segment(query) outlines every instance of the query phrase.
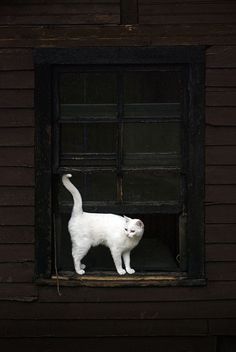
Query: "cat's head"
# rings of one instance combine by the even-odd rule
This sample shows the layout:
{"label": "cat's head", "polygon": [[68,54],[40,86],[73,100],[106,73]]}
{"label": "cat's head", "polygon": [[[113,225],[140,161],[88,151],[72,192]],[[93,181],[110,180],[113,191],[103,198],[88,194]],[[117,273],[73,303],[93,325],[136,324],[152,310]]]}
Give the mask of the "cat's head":
{"label": "cat's head", "polygon": [[125,222],[125,226],[124,230],[126,235],[130,238],[137,237],[141,237],[143,234],[144,230],[144,226],[143,222],[139,219],[133,219],[126,216],[124,216]]}

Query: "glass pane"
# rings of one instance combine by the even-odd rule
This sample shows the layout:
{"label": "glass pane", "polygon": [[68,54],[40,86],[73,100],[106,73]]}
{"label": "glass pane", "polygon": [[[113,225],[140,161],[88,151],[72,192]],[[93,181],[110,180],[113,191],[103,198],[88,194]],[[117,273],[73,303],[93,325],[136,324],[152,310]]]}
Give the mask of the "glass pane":
{"label": "glass pane", "polygon": [[171,152],[180,153],[180,123],[128,123],[124,124],[124,149],[126,153],[164,153]]}
{"label": "glass pane", "polygon": [[83,123],[79,124],[61,124],[61,154],[70,153],[92,153],[96,154],[101,153],[115,153],[116,151],[117,129],[116,124],[110,123],[96,123],[88,124]]}
{"label": "glass pane", "polygon": [[[116,200],[116,174],[111,171],[94,171],[78,172],[74,173],[72,172],[73,177],[72,177],[71,181],[79,190],[81,194],[83,201],[111,201]],[[59,202],[72,202],[72,197],[71,195],[60,182],[59,193]]]}
{"label": "glass pane", "polygon": [[160,175],[160,172],[154,170],[152,171],[144,171],[137,170],[135,171],[124,172],[123,181],[123,197],[124,201],[140,202],[151,201],[171,201],[178,200],[180,196],[180,179],[179,175],[167,174]]}
{"label": "glass pane", "polygon": [[126,72],[124,76],[124,104],[125,102],[124,112],[126,117],[135,117],[144,116],[148,117],[152,116],[163,117],[180,117],[180,102],[182,93],[181,76],[181,72],[177,71],[170,71],[164,70],[162,71],[153,71],[131,72]]}
{"label": "glass pane", "polygon": [[115,73],[95,72],[85,72],[81,73],[62,73],[60,79],[60,87],[61,117],[65,119],[72,117],[76,118],[97,117],[115,117],[117,109],[117,86]]}

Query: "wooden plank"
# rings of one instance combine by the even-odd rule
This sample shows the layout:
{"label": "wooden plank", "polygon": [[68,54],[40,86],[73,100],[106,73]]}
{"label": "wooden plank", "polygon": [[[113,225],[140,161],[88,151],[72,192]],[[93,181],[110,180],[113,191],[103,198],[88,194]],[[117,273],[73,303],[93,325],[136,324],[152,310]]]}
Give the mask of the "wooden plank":
{"label": "wooden plank", "polygon": [[236,319],[210,319],[209,322],[209,334],[213,335],[217,335],[219,336],[223,335],[228,336],[230,335],[235,336],[236,334]]}
{"label": "wooden plank", "polygon": [[222,69],[207,69],[206,72],[206,86],[211,87],[209,86],[216,87],[235,87],[236,85],[236,69],[224,69],[220,68]]}
{"label": "wooden plank", "polygon": [[3,146],[34,146],[34,128],[30,127],[16,127],[18,128],[11,127],[7,127],[3,128],[4,127],[0,128],[0,147]]}
{"label": "wooden plank", "polygon": [[132,320],[128,321],[118,320],[104,320],[102,324],[97,321],[81,320],[78,324],[78,321],[60,321],[54,320],[40,321],[34,320],[35,321],[4,320],[0,320],[0,337],[49,337],[92,337],[123,336],[133,336],[137,337],[146,336],[192,336],[207,335],[207,324],[206,320],[190,320],[186,319],[186,320]]}
{"label": "wooden plank", "polygon": [[[169,3],[175,3],[175,4],[179,3],[183,3],[183,1],[179,0],[139,0],[139,3],[142,4],[152,4]],[[196,3],[198,3],[198,0],[185,0],[184,2],[187,4]],[[223,4],[222,3],[223,0],[214,0],[214,4],[215,3]],[[204,2],[210,3],[208,2],[212,3],[212,1],[206,0],[202,0],[201,3],[206,3]],[[228,0],[228,2],[231,1],[231,0]],[[36,0],[32,0],[34,1]],[[235,0],[232,0],[233,1]]]}
{"label": "wooden plank", "polygon": [[139,11],[142,15],[175,14],[184,14],[188,15],[195,14],[223,14],[232,13],[236,12],[236,5],[233,1],[217,2],[213,2],[201,2],[197,3],[191,2],[193,3],[187,2],[177,3],[168,4],[170,3],[155,3],[157,4],[140,3]]}
{"label": "wooden plank", "polygon": [[236,147],[234,146],[207,146],[206,149],[206,164],[209,165],[236,165]]}
{"label": "wooden plank", "polygon": [[32,263],[1,263],[0,266],[0,283],[15,283],[32,282],[34,277],[34,264]]}
{"label": "wooden plank", "polygon": [[158,25],[163,24],[161,25],[172,24],[214,24],[212,23],[218,24],[220,23],[231,24],[235,22],[235,14],[233,13],[216,14],[210,13],[206,14],[202,13],[195,13],[197,14],[189,13],[190,14],[182,13],[184,14],[178,13],[172,13],[170,12],[158,14],[145,14],[140,11],[139,22],[141,24]]}
{"label": "wooden plank", "polygon": [[[11,0],[11,4],[17,5],[21,5],[23,4],[28,5],[37,4],[39,5],[44,4],[42,5],[49,4],[47,5],[56,4],[67,4],[68,2],[68,0]],[[72,4],[77,4],[75,3],[82,4],[115,4],[115,3],[119,4],[119,0],[70,0],[69,3]],[[5,5],[9,5],[9,4],[6,0],[2,0]]]}
{"label": "wooden plank", "polygon": [[33,127],[34,125],[34,110],[32,109],[16,109],[12,108],[14,109],[0,109],[1,118],[0,121],[0,127]]}
{"label": "wooden plank", "polygon": [[33,167],[34,165],[34,148],[28,147],[3,147],[1,148],[0,149],[0,166],[14,166],[29,167]]}
{"label": "wooden plank", "polygon": [[32,71],[0,71],[0,89],[30,89],[34,88],[34,72]]}
{"label": "wooden plank", "polygon": [[[145,33],[133,35],[136,32],[133,24],[125,27],[125,29],[130,35],[119,33],[112,35],[113,29],[109,29],[109,31],[102,30],[102,28],[112,28],[112,26],[105,26],[100,28],[100,36],[98,30],[91,34],[85,34],[81,31],[76,35],[71,36],[67,33],[51,37],[44,37],[39,35],[37,38],[31,37],[27,34],[20,37],[11,39],[7,35],[3,38],[0,38],[0,47],[15,47],[60,47],[67,48],[89,47],[105,46],[103,47],[111,46],[115,47],[126,46],[148,46],[152,45],[156,46],[161,45],[210,45],[222,45],[226,44],[230,45],[236,43],[236,35],[230,33],[230,28],[227,34],[217,35],[217,36],[212,33],[203,35],[190,35],[191,31],[191,27],[186,34],[180,33],[178,36],[178,28],[173,29],[172,33],[157,33],[152,36]],[[84,25],[79,25],[80,29]]]}
{"label": "wooden plank", "polygon": [[72,320],[77,320],[79,325],[79,320],[99,320],[102,326],[106,320],[124,320],[122,321],[130,320],[140,322],[150,320],[158,321],[161,320],[200,319],[209,318],[232,318],[236,317],[236,301],[201,301],[197,302],[152,302],[152,304],[140,302],[132,303],[123,303],[117,302],[116,304],[110,303],[73,303],[69,304],[51,303],[36,303],[27,305],[27,310],[24,303],[14,303],[6,305],[4,302],[0,302],[1,314],[1,319],[28,320],[67,321],[68,323]]}
{"label": "wooden plank", "polygon": [[[120,337],[92,338],[44,338],[8,339],[9,338],[0,339],[0,344],[3,350],[10,351],[15,350],[16,346],[18,351],[30,352],[32,351],[37,352],[48,351],[49,349],[52,351],[63,352],[66,350],[77,350],[79,345],[81,351],[91,352],[98,351],[109,352],[112,350],[113,352],[128,351],[126,346],[132,346],[132,349],[138,351],[145,351],[152,352],[156,351],[157,345],[159,351],[171,352],[176,351],[194,352],[198,351],[211,352],[215,352],[215,337],[175,337]],[[181,346],[181,350],[177,346]],[[229,352],[234,352],[234,350],[230,351]]]}
{"label": "wooden plank", "polygon": [[0,261],[1,263],[26,262],[33,261],[34,259],[34,245],[32,244],[1,244],[0,247]]}
{"label": "wooden plank", "polygon": [[32,207],[34,204],[34,188],[28,187],[0,187],[1,198],[0,199],[0,206],[18,206],[20,205],[27,206],[31,205]]}
{"label": "wooden plank", "polygon": [[18,301],[31,302],[37,299],[37,287],[35,284],[19,283],[1,283],[0,288],[0,300],[7,301]]}
{"label": "wooden plank", "polygon": [[34,225],[34,208],[32,207],[26,207],[20,206],[18,207],[0,207],[0,225]]}
{"label": "wooden plank", "polygon": [[34,186],[35,184],[35,174],[34,169],[30,168],[20,167],[0,167],[0,186]]}
{"label": "wooden plank", "polygon": [[229,243],[225,244],[222,243],[218,244],[207,244],[206,247],[206,261],[209,262],[219,262],[236,261],[236,255],[235,257],[236,249],[236,244],[234,243]]}
{"label": "wooden plank", "polygon": [[136,0],[121,0],[120,7],[121,5],[121,23],[124,24],[128,25],[133,24],[137,24],[138,22],[138,1]]}
{"label": "wooden plank", "polygon": [[208,243],[225,243],[229,242],[236,243],[236,224],[207,224],[205,227],[205,241]]}
{"label": "wooden plank", "polygon": [[236,25],[216,24],[194,24],[192,25],[158,25],[154,26],[144,25],[132,25],[132,28],[124,25],[120,26],[101,26],[97,25],[89,26],[84,25],[78,26],[56,26],[50,27],[46,26],[14,25],[14,34],[11,27],[6,26],[1,28],[0,37],[0,46],[5,47],[23,47],[41,46],[50,44],[50,46],[78,47],[78,44],[86,46],[111,45],[115,46],[121,44],[126,45],[135,43],[140,45],[145,43],[154,45],[163,44],[183,44],[188,43],[205,45],[206,44],[224,44],[235,43],[236,31]]}
{"label": "wooden plank", "polygon": [[4,16],[0,17],[0,24],[3,25],[64,25],[81,25],[85,24],[96,25],[105,25],[109,24],[110,25],[119,24],[120,20],[120,16],[119,13],[109,13],[110,11],[108,8],[106,12],[104,9],[104,13],[94,13],[80,14],[78,10],[78,15],[74,14],[70,14],[66,13],[65,15],[61,14],[37,15],[12,15]]}
{"label": "wooden plank", "polygon": [[[236,262],[208,262],[206,265],[206,276],[208,280],[225,281],[225,280],[232,281],[236,281]],[[223,292],[222,293],[224,296]]]}
{"label": "wooden plank", "polygon": [[212,46],[207,50],[206,55],[206,66],[210,68],[236,68],[236,48],[235,44],[231,46],[222,45],[224,46]]}
{"label": "wooden plank", "polygon": [[206,126],[205,141],[206,145],[236,145],[236,127],[231,127],[233,126],[228,127],[216,126]]}
{"label": "wooden plank", "polygon": [[205,109],[206,115],[206,123],[209,124],[219,126],[236,126],[236,108],[234,107],[208,107]]}
{"label": "wooden plank", "polygon": [[32,49],[24,49],[20,48],[20,49],[13,48],[11,49],[0,49],[0,71],[11,70],[33,70],[34,67],[33,62],[33,58]]}
{"label": "wooden plank", "polygon": [[10,90],[1,90],[0,93],[0,108],[33,108],[34,106],[34,91],[30,89],[26,90],[19,90],[14,89]]}
{"label": "wooden plank", "polygon": [[200,301],[223,300],[227,300],[234,299],[236,294],[236,282],[232,281],[228,282],[210,282],[209,280],[207,286],[201,287],[145,287],[133,288],[135,287],[123,288],[114,288],[110,289],[99,287],[93,287],[93,289],[85,287],[72,287],[64,286],[60,288],[62,295],[58,297],[56,286],[39,286],[39,301],[44,302],[59,303],[66,302],[70,303],[75,302],[82,302],[80,303],[92,302],[97,303],[108,302],[116,304],[116,302],[149,302],[151,305],[151,302],[179,302],[192,301],[196,302]]}
{"label": "wooden plank", "polygon": [[232,88],[208,88],[206,91],[206,105],[209,106],[236,106],[236,89]]}
{"label": "wooden plank", "polygon": [[210,184],[221,185],[225,184],[226,185],[230,185],[236,184],[236,166],[207,166],[206,169],[206,176],[205,180],[206,184]]}
{"label": "wooden plank", "polygon": [[147,25],[133,25],[131,29],[125,25],[117,26],[102,26],[96,25],[92,26],[86,25],[81,25],[79,29],[74,26],[66,25],[62,27],[58,25],[59,26],[53,26],[53,28],[46,26],[15,25],[15,38],[12,37],[12,28],[7,26],[2,28],[0,35],[0,39],[3,40],[11,39],[14,44],[14,39],[25,39],[26,41],[30,38],[31,42],[40,38],[43,40],[47,38],[51,40],[62,39],[77,39],[79,34],[79,38],[94,36],[98,39],[106,37],[108,38],[129,37],[135,36],[158,37],[163,35],[184,36],[190,36],[190,32],[192,36],[209,36],[213,35],[222,36],[236,34],[236,25],[219,24],[183,25],[167,25],[166,26],[160,25],[151,26]]}
{"label": "wooden plank", "polygon": [[206,202],[230,204],[230,203],[235,204],[236,204],[236,185],[207,185],[205,188],[205,200]]}
{"label": "wooden plank", "polygon": [[93,14],[101,14],[103,15],[107,13],[110,14],[119,14],[120,8],[118,3],[106,3],[104,4],[102,0],[100,3],[85,3],[81,4],[79,3],[75,3],[71,4],[70,2],[66,4],[59,4],[61,3],[53,4],[49,4],[41,3],[40,5],[36,4],[30,5],[32,4],[8,5],[1,5],[1,17],[8,16],[23,16],[23,15],[27,16],[31,16],[35,15],[39,16],[48,15],[59,15],[63,16],[68,15],[76,15],[81,14],[89,16]]}
{"label": "wooden plank", "polygon": [[232,205],[223,205],[220,204],[216,205],[209,205],[205,207],[205,220],[207,224],[215,223],[216,224],[231,224],[229,223],[235,224],[236,222],[236,218],[235,213],[236,215],[236,205],[230,204]]}
{"label": "wooden plank", "polygon": [[34,227],[32,226],[0,226],[0,242],[1,244],[20,243],[34,243]]}

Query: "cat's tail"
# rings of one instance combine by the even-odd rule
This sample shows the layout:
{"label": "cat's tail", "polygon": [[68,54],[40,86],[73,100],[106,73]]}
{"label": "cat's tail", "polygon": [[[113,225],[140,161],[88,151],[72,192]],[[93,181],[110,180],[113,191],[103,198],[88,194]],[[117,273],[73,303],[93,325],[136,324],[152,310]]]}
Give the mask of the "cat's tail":
{"label": "cat's tail", "polygon": [[82,199],[80,194],[77,188],[73,185],[69,179],[70,178],[73,176],[70,174],[64,174],[62,177],[62,182],[65,187],[72,195],[74,201],[73,210],[73,215],[79,215],[83,213],[82,204]]}

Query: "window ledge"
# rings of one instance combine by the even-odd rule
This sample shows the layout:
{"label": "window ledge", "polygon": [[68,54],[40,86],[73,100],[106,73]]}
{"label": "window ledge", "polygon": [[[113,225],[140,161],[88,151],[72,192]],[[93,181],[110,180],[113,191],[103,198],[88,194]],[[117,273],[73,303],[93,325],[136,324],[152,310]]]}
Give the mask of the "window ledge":
{"label": "window ledge", "polygon": [[120,276],[114,273],[91,273],[86,275],[80,276],[73,276],[65,275],[53,276],[48,279],[41,278],[36,280],[36,283],[40,285],[56,285],[59,283],[60,286],[77,286],[100,287],[124,287],[141,286],[139,287],[148,286],[155,286],[159,287],[168,286],[202,286],[206,285],[206,279],[202,278],[192,278],[188,277],[182,273],[167,273],[163,275],[163,273],[148,274],[144,274],[130,275]]}

